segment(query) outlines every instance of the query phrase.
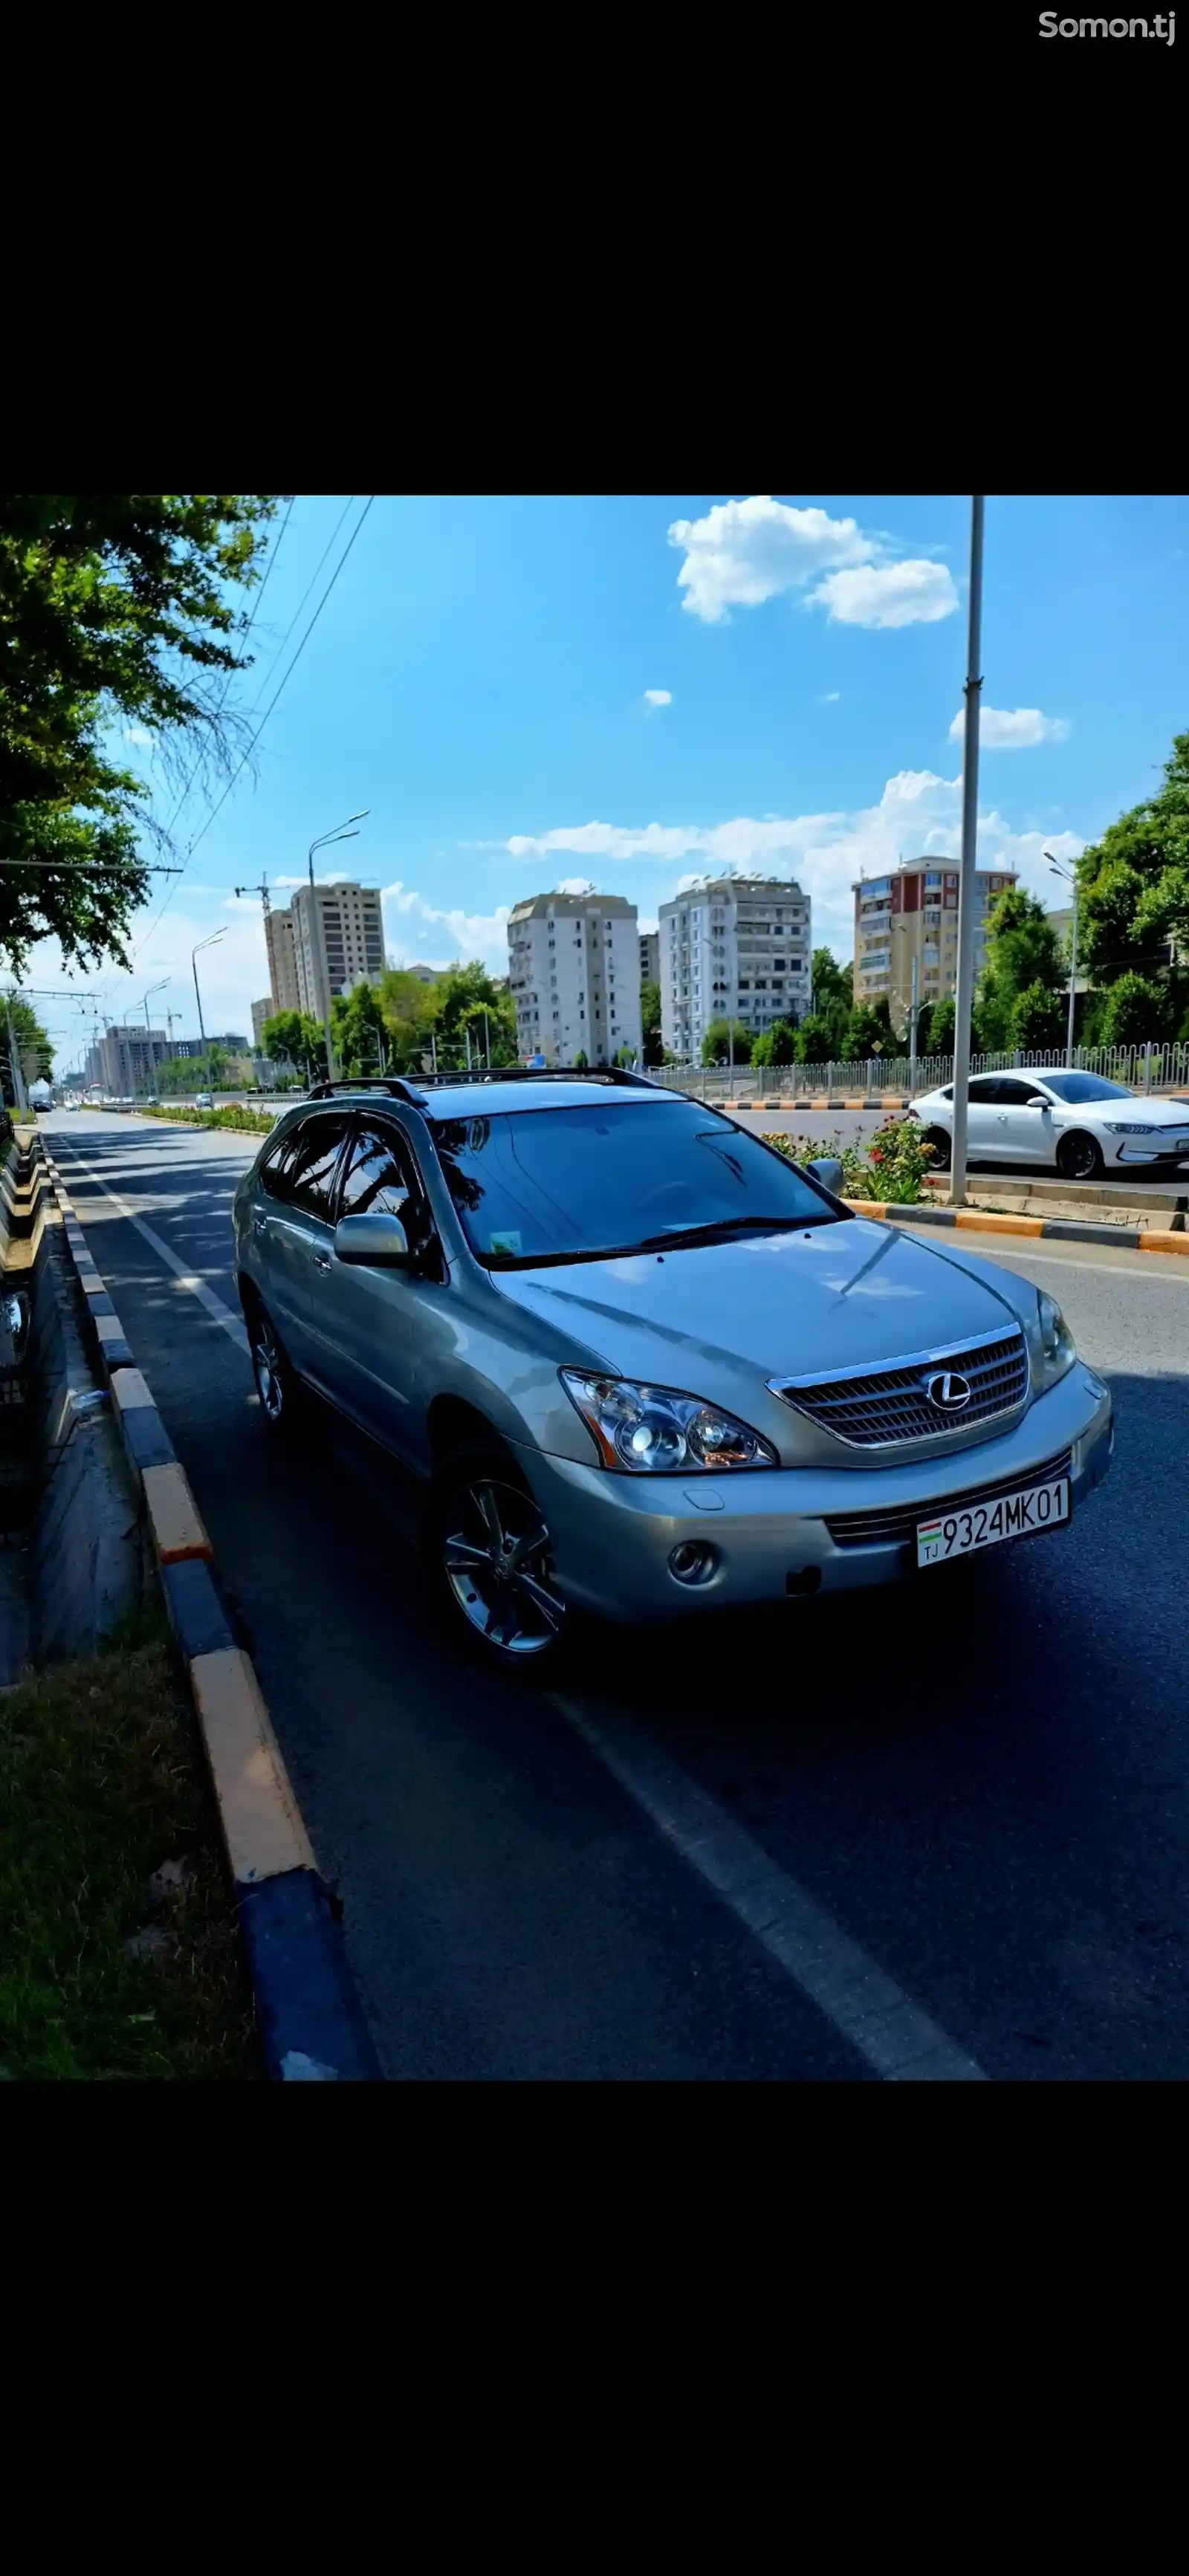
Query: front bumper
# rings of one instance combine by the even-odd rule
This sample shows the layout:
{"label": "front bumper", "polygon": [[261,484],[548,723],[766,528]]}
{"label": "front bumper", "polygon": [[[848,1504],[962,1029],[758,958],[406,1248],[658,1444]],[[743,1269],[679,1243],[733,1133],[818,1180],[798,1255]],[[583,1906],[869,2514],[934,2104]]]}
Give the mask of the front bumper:
{"label": "front bumper", "polygon": [[[916,1573],[915,1547],[901,1536],[868,1544],[838,1544],[826,1524],[830,1518],[917,1505],[923,1519],[952,1497],[989,1486],[1024,1485],[1068,1451],[1072,1515],[1106,1473],[1113,1444],[1113,1412],[1110,1394],[1080,1361],[1001,1438],[924,1462],[881,1469],[774,1469],[685,1477],[621,1475],[524,1448],[520,1460],[550,1529],[557,1582],[567,1600],[615,1621],[654,1623],[698,1611],[776,1602],[793,1594],[858,1590],[902,1580]],[[717,1560],[711,1576],[695,1585],[682,1584],[669,1569],[670,1552],[686,1543],[713,1548]]]}

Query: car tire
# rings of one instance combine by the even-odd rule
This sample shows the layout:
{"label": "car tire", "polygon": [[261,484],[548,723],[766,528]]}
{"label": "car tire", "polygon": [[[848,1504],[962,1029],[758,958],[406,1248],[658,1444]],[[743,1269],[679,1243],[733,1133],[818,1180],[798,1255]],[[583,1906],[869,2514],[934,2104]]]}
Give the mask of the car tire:
{"label": "car tire", "polygon": [[1103,1153],[1096,1139],[1084,1131],[1075,1131],[1059,1139],[1056,1156],[1057,1168],[1062,1177],[1079,1182],[1094,1180],[1102,1175],[1104,1168]]}
{"label": "car tire", "polygon": [[262,1419],[271,1436],[280,1440],[293,1436],[306,1410],[302,1385],[293,1369],[272,1317],[262,1300],[254,1296],[244,1302],[249,1344],[249,1353]]}
{"label": "car tire", "polygon": [[496,1440],[463,1444],[443,1458],[433,1479],[423,1524],[423,1540],[436,1596],[453,1635],[489,1670],[499,1668],[520,1681],[540,1685],[559,1677],[567,1661],[574,1619],[554,1585],[548,1527],[519,1466],[509,1450]]}
{"label": "car tire", "polygon": [[932,1170],[942,1172],[950,1170],[952,1155],[952,1139],[949,1133],[934,1125],[927,1130],[924,1141],[932,1150],[933,1155]]}

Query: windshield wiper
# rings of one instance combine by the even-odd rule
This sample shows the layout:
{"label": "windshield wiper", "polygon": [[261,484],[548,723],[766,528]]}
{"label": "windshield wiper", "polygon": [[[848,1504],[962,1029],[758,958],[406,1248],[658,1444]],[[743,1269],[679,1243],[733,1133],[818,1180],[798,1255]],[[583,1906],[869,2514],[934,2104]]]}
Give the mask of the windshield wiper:
{"label": "windshield wiper", "polygon": [[797,1217],[742,1216],[681,1228],[674,1228],[639,1240],[632,1248],[636,1251],[655,1251],[683,1245],[707,1244],[739,1232],[804,1231],[816,1225],[837,1221],[832,1210]]}

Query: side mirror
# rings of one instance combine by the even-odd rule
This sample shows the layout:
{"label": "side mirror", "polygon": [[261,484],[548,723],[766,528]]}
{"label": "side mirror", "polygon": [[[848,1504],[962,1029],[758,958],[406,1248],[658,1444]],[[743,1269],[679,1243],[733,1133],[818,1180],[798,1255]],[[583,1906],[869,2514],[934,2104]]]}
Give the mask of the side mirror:
{"label": "side mirror", "polygon": [[812,1160],[806,1167],[811,1175],[833,1196],[841,1198],[844,1184],[844,1174],[841,1162],[834,1158],[823,1157]]}
{"label": "side mirror", "polygon": [[407,1267],[410,1259],[408,1240],[404,1226],[398,1218],[388,1213],[376,1212],[348,1215],[340,1220],[335,1230],[334,1253],[341,1262],[358,1266],[387,1267]]}

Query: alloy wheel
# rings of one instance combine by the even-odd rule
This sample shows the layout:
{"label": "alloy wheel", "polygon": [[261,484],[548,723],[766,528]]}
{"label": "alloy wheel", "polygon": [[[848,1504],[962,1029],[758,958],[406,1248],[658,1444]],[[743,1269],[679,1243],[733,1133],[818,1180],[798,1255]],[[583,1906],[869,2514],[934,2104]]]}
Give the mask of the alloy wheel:
{"label": "alloy wheel", "polygon": [[539,1654],[558,1640],[565,1621],[565,1606],[555,1589],[549,1533],[535,1501],[514,1485],[483,1477],[457,1489],[442,1543],[444,1570],[454,1598],[472,1628],[489,1644],[521,1658]]}
{"label": "alloy wheel", "polygon": [[284,1390],[283,1365],[279,1346],[270,1319],[261,1311],[253,1324],[251,1356],[254,1376],[262,1408],[268,1419],[274,1426],[280,1423],[284,1409]]}

